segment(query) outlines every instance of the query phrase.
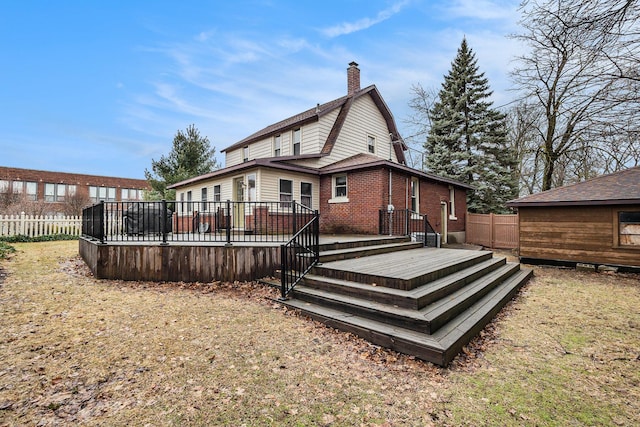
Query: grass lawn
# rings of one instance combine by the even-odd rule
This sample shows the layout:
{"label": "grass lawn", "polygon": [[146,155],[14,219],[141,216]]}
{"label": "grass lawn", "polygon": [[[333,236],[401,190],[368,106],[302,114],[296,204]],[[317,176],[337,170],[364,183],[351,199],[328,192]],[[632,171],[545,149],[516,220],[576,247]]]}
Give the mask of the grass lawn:
{"label": "grass lawn", "polygon": [[534,425],[640,425],[640,281],[638,276],[579,273],[573,270],[535,267],[535,277],[447,370],[373,345],[352,335],[336,331],[291,313],[269,299],[277,293],[251,283],[169,284],[94,280],[77,256],[78,241],[15,244],[17,252],[0,264],[5,273],[0,275],[0,425],[170,425],[323,426]]}

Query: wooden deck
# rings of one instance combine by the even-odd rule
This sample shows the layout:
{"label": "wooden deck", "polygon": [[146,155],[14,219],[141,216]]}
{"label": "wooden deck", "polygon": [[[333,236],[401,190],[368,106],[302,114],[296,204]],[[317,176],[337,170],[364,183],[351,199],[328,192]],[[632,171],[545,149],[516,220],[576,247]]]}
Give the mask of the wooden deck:
{"label": "wooden deck", "polygon": [[[491,252],[470,250],[423,248],[411,247],[409,242],[369,242],[366,249],[325,247],[321,254],[321,260],[334,257],[342,251],[345,258],[334,261],[324,261],[313,269],[294,290],[291,298],[283,303],[329,326],[354,333],[374,343],[444,366],[448,364],[457,354],[495,315],[513,296],[532,274],[531,270],[522,270],[518,263],[508,263],[505,257],[496,257]],[[377,249],[386,253],[376,253]]]}

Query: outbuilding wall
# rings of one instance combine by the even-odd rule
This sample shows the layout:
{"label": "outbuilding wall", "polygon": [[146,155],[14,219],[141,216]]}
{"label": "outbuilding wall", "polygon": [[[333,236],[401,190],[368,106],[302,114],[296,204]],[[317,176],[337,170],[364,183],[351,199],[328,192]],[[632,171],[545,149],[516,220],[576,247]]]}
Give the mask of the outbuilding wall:
{"label": "outbuilding wall", "polygon": [[575,263],[576,262],[639,267],[640,263],[640,248],[619,246],[617,235],[618,212],[627,210],[636,211],[640,210],[638,206],[610,206],[520,207],[518,208],[519,215],[520,245],[519,254],[522,260],[544,260]]}

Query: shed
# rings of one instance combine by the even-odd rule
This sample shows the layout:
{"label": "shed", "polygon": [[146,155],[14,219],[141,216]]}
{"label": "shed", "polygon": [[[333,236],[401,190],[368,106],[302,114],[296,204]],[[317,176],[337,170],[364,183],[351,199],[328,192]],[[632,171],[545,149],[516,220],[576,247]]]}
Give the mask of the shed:
{"label": "shed", "polygon": [[518,209],[519,217],[520,258],[523,262],[536,263],[559,263],[566,264],[587,263],[640,268],[640,166],[601,176],[579,183],[549,190],[510,201],[507,206]]}

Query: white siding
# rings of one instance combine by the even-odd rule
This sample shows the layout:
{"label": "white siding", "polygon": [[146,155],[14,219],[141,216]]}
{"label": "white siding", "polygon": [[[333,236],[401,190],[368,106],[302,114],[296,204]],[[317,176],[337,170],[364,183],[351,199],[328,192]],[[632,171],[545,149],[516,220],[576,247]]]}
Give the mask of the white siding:
{"label": "white siding", "polygon": [[261,179],[262,201],[279,201],[279,179],[293,180],[293,199],[299,203],[301,202],[300,186],[301,182],[307,182],[312,184],[312,209],[319,210],[320,185],[318,176],[271,169],[261,169]]}
{"label": "white siding", "polygon": [[192,191],[192,201],[201,201],[201,189],[206,186],[208,201],[213,201],[214,193],[212,188],[216,185],[221,185],[221,202],[228,200],[235,201],[235,196],[233,189],[233,180],[243,176],[246,184],[247,176],[251,174],[256,174],[256,201],[266,201],[270,202],[279,201],[279,179],[287,179],[293,181],[293,196],[295,201],[300,202],[300,182],[308,182],[312,184],[312,209],[319,209],[319,176],[264,168],[256,168],[245,171],[240,174],[205,181],[177,189],[176,197],[179,202],[181,193],[185,193],[185,202],[187,191]]}
{"label": "white siding", "polygon": [[[320,132],[321,128],[316,121],[301,127],[301,154],[310,154],[319,153],[326,139],[326,135],[321,141]],[[264,158],[273,157],[273,136],[254,142],[249,145],[249,160],[260,158]],[[281,156],[288,156],[293,155],[292,136],[292,130],[288,130],[281,133]],[[243,162],[243,147],[240,147],[226,152],[225,163],[225,167],[233,166]]]}

